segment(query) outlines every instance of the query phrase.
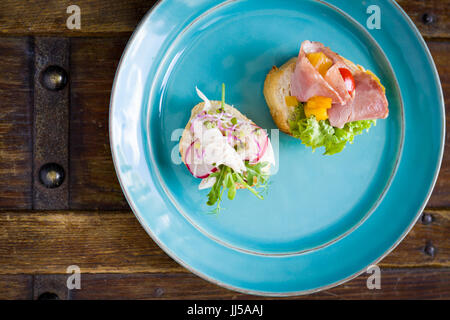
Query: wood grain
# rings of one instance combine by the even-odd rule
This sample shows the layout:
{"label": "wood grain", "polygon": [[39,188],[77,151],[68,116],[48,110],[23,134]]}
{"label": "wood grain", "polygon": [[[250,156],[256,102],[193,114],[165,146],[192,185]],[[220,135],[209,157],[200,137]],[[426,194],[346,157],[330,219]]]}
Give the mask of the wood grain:
{"label": "wood grain", "polygon": [[0,208],[31,209],[32,205],[32,109],[33,100],[30,86],[33,76],[33,41],[28,38],[5,38],[0,40]]}
{"label": "wood grain", "polygon": [[0,300],[19,300],[32,299],[33,285],[33,275],[0,275]]}
{"label": "wood grain", "polygon": [[[169,275],[160,274],[112,275],[87,275],[83,278],[81,290],[71,290],[71,299],[93,299],[97,298],[108,299],[173,299],[261,299],[261,296],[248,295],[225,289],[210,283],[192,274],[173,273]],[[448,285],[450,278],[450,269],[435,270],[431,269],[381,269],[381,290],[367,290],[367,280],[370,274],[362,274],[358,277],[342,285],[332,289],[305,296],[290,297],[296,299],[414,299],[444,299],[450,295],[450,289]]]}
{"label": "wood grain", "polygon": [[[432,195],[428,204],[429,207],[443,207],[450,208],[450,129],[450,115],[447,111],[446,118],[446,134],[444,155],[438,179]],[[450,106],[450,42],[448,41],[443,42],[439,41],[428,41],[428,45],[437,67],[441,82],[444,95],[445,105],[446,107]]]}
{"label": "wood grain", "polygon": [[[162,251],[145,232],[131,212],[83,212],[79,211],[47,212],[32,212],[3,212],[0,216],[0,269],[2,274],[35,274],[42,273],[51,274],[64,273],[69,265],[78,265],[84,273],[137,273],[142,272],[159,273],[186,271]],[[380,265],[384,267],[450,267],[450,245],[448,241],[450,210],[431,211],[433,222],[427,226],[419,222],[406,238]],[[434,256],[428,255],[424,249],[430,242],[436,250]]]}
{"label": "wood grain", "polygon": [[65,273],[68,265],[78,265],[84,272],[91,273],[104,272],[108,273],[163,272],[180,271],[184,269],[162,252],[141,227],[132,213],[104,212],[44,212],[34,211],[32,212],[3,212],[0,217],[0,269],[2,274],[35,273]]}
{"label": "wood grain", "polygon": [[[0,299],[37,299],[44,293],[54,293],[61,299],[87,300],[94,299],[191,299],[195,300],[212,299],[237,299],[241,300],[268,299],[272,298],[250,295],[226,289],[204,280],[190,273],[177,272],[171,273],[105,274],[81,274],[81,289],[68,290],[66,285],[68,274],[7,275],[0,276]],[[334,288],[305,296],[300,296],[278,299],[446,299],[450,294],[450,289],[448,285],[450,278],[450,269],[446,268],[438,269],[381,268],[381,289],[367,289],[367,282],[370,274],[364,273],[354,279]]]}
{"label": "wood grain", "polygon": [[[430,215],[433,221],[429,224],[424,224],[420,219],[406,237],[393,252],[383,259],[380,265],[387,267],[419,267],[426,266],[435,267],[450,266],[450,244],[448,240],[448,235],[450,232],[450,210],[427,210],[423,213]],[[436,253],[432,256],[426,253],[426,246],[431,246],[435,248]]]}
{"label": "wood grain", "polygon": [[[430,38],[450,38],[450,12],[448,8],[450,7],[450,1],[446,0],[429,0],[425,1],[421,0],[397,0],[397,2],[409,16],[418,28],[423,37]],[[433,22],[428,24],[424,22],[424,15],[426,14],[432,16]]]}
{"label": "wood grain", "polygon": [[[67,0],[36,0],[32,1],[12,0],[4,0],[0,2],[0,33],[11,35],[26,35],[30,34],[37,35],[55,35],[74,36],[78,37],[83,36],[91,36],[117,34],[130,34],[134,29],[140,20],[156,1],[136,0],[120,1],[122,0],[99,0],[95,1],[85,0],[79,0],[75,2]],[[67,28],[66,21],[70,14],[67,13],[67,7],[74,4],[79,5],[81,12],[81,30],[71,30]]]}
{"label": "wood grain", "polygon": [[95,38],[91,39],[75,38],[71,39],[71,89],[70,138],[70,168],[71,172],[70,191],[70,209],[97,209],[106,210],[129,209],[128,205],[124,197],[117,179],[111,157],[108,130],[108,118],[110,93],[116,69],[121,55],[127,41],[126,37],[120,38]]}
{"label": "wood grain", "polygon": [[[45,35],[84,36],[120,34],[130,34],[144,15],[153,5],[156,1],[134,0],[123,1],[119,0],[110,1],[104,0],[93,1],[87,0],[79,0],[75,2],[81,8],[81,30],[69,30],[66,26],[66,21],[69,16],[66,12],[67,7],[75,3],[69,0],[36,0],[32,1],[14,0],[2,0],[0,4],[0,33],[11,35]],[[448,8],[450,4],[450,0],[400,0],[398,2],[415,23],[423,36],[428,38],[437,37],[442,38],[450,36],[450,21]],[[433,14],[434,22],[428,25],[423,22],[424,13]]]}

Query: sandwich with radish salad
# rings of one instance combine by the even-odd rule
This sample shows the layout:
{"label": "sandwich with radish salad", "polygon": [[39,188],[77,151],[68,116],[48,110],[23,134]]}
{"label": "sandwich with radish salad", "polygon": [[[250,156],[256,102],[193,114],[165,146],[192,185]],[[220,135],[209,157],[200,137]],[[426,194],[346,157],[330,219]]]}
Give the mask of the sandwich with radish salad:
{"label": "sandwich with radish salad", "polygon": [[208,194],[207,205],[216,207],[211,211],[220,212],[220,204],[225,192],[228,199],[234,200],[238,189],[246,189],[255,195],[258,199],[263,199],[263,191],[267,189],[271,168],[275,163],[273,149],[267,132],[245,116],[234,107],[225,103],[225,85],[222,85],[222,101],[210,101],[197,87],[196,90],[199,97],[202,101],[192,109],[190,118],[182,134],[179,145],[179,151],[183,162],[194,177],[200,179],[199,189],[210,189]]}

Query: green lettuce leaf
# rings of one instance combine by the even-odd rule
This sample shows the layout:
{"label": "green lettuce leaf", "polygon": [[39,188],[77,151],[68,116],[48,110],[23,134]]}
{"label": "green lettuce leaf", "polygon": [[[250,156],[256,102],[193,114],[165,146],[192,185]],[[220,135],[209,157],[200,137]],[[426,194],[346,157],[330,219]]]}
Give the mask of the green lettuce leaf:
{"label": "green lettuce leaf", "polygon": [[313,149],[313,152],[316,148],[323,147],[325,148],[324,155],[332,155],[341,152],[348,142],[353,144],[354,136],[361,134],[364,130],[368,131],[371,126],[376,124],[376,120],[367,120],[355,121],[345,124],[343,128],[338,128],[331,126],[328,119],[317,121],[315,116],[306,117],[304,110],[304,103],[299,103],[294,113],[292,118],[289,122],[290,128],[293,136],[301,140],[303,144]]}

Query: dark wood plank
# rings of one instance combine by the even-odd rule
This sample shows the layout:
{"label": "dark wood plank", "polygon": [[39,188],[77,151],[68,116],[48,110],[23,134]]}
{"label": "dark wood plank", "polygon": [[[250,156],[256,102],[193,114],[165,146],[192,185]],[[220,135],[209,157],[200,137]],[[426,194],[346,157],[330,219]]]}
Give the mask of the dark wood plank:
{"label": "dark wood plank", "polygon": [[[248,295],[225,289],[201,279],[191,274],[145,275],[86,275],[82,281],[82,290],[72,290],[72,299],[91,299],[95,298],[112,299],[119,299],[123,298],[132,299],[218,299],[260,299],[260,296]],[[369,274],[364,274],[340,286],[318,293],[302,296],[287,298],[290,299],[394,299],[398,298],[407,299],[444,299],[450,297],[450,288],[448,284],[450,279],[450,269],[435,269],[381,269],[381,290],[369,290],[366,285]]]}
{"label": "dark wood plank", "polygon": [[[45,274],[31,275],[0,275],[0,299],[37,299],[42,295],[48,293],[56,294],[59,299],[202,299],[273,299],[228,290],[200,278],[190,273],[176,272],[174,273],[105,274],[81,274],[81,289],[68,290],[66,286],[68,275],[64,274],[49,275]],[[289,297],[280,299],[450,299],[450,268],[431,268],[419,269],[399,268],[393,269],[381,268],[381,289],[368,290],[367,285],[369,274],[362,274],[356,278],[336,287],[323,291],[303,296]]]}
{"label": "dark wood plank", "polygon": [[123,50],[128,39],[124,38],[99,38],[89,39],[73,38],[71,42],[71,73],[70,162],[71,177],[70,186],[70,208],[75,209],[100,209],[105,210],[128,209],[126,201],[123,195],[115,173],[110,150],[108,130],[109,99],[116,68]]}
{"label": "dark wood plank", "polygon": [[[126,212],[61,212],[3,212],[0,216],[0,269],[2,274],[37,273],[56,274],[65,272],[69,265],[78,265],[84,273],[136,273],[140,272],[161,273],[186,271],[169,257],[150,239],[131,212]],[[432,211],[433,223],[426,225],[419,222],[401,244],[379,264],[383,267],[450,267],[450,245],[448,241],[450,211]],[[429,255],[429,249],[425,251],[426,245],[434,247],[433,256]]]}
{"label": "dark wood plank", "polygon": [[[112,1],[106,0],[91,1],[89,0],[80,0],[75,2],[67,0],[36,0],[32,1],[12,0],[4,0],[0,2],[0,33],[7,34],[23,35],[25,34],[77,36],[95,35],[126,34],[130,34],[147,11],[152,7],[156,0],[147,1],[143,0],[130,0],[126,1],[116,0]],[[81,12],[81,26],[80,30],[71,30],[67,28],[66,21],[70,14],[67,14],[67,7],[74,4],[79,5]]]}
{"label": "dark wood plank", "polygon": [[[134,0],[125,1],[117,0],[112,1],[104,0],[93,1],[87,0],[78,0],[75,4],[81,8],[81,30],[69,30],[66,26],[66,21],[69,15],[66,11],[67,7],[75,3],[65,0],[37,0],[33,1],[11,0],[2,0],[0,4],[0,33],[13,35],[36,34],[54,34],[68,36],[107,35],[120,33],[127,34],[131,33],[139,21],[156,1]],[[412,19],[425,37],[450,37],[450,22],[448,8],[450,4],[450,0],[431,0],[427,1],[419,0],[400,0],[399,3]],[[422,18],[425,13],[434,16],[434,22],[425,25]]]}
{"label": "dark wood plank", "polygon": [[398,0],[397,2],[410,17],[424,37],[431,38],[450,38],[450,12],[448,8],[450,7],[450,1],[446,0],[429,0],[425,1],[421,0]]}
{"label": "dark wood plank", "polygon": [[28,38],[0,38],[0,152],[0,209],[30,209],[32,205],[32,108],[33,101],[31,88],[33,76],[33,42]]}
{"label": "dark wood plank", "polygon": [[[68,290],[66,284],[68,275],[35,275],[34,298],[48,292],[57,294],[60,299],[193,299],[249,299],[272,299],[274,298],[250,295],[226,289],[202,279],[190,273],[151,274],[145,273],[138,274],[81,274],[81,290]],[[406,269],[399,269],[381,269],[381,289],[367,289],[367,282],[370,274],[362,274],[356,278],[334,288],[308,295],[289,297],[280,299],[450,299],[450,269],[446,268]],[[30,295],[26,292],[21,292],[26,298]],[[14,291],[8,293],[18,296]]]}
{"label": "dark wood plank", "polygon": [[448,235],[450,231],[450,210],[426,210],[423,214],[430,216],[431,222],[427,223],[423,216],[419,220],[414,227],[406,237],[393,252],[383,259],[380,265],[387,267],[411,267],[432,266],[437,267],[446,266],[450,266],[450,243],[448,240]]}
{"label": "dark wood plank", "polygon": [[[445,150],[441,168],[435,188],[428,204],[431,207],[443,207],[450,208],[450,129],[450,115],[447,111],[446,130],[446,139]],[[445,103],[447,110],[450,105],[450,41],[428,41],[428,45],[432,54],[439,73],[444,95]]]}
{"label": "dark wood plank", "polygon": [[33,285],[33,275],[0,275],[0,300],[17,300],[32,299]]}
{"label": "dark wood plank", "polygon": [[72,212],[68,211],[56,212],[45,212],[34,211],[30,212],[3,212],[0,216],[0,269],[2,274],[37,273],[49,274],[64,273],[69,265],[78,265],[83,272],[100,273],[168,272],[185,270],[163,252],[151,239],[141,227],[133,214],[129,212],[120,213],[116,212]]}

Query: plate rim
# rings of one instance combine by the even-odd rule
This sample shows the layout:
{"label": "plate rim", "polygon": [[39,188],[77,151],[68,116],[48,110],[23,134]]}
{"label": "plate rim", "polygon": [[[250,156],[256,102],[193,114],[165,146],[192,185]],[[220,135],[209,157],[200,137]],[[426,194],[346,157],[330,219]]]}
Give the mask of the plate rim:
{"label": "plate rim", "polygon": [[[209,276],[195,269],[181,259],[169,248],[158,239],[148,225],[145,224],[141,215],[135,206],[122,182],[119,172],[117,156],[114,149],[112,124],[114,103],[114,94],[116,90],[117,80],[124,58],[135,38],[149,17],[162,3],[166,3],[168,0],[158,0],[147,12],[140,21],[130,37],[123,51],[116,70],[112,87],[110,98],[108,122],[109,120],[109,136],[111,153],[116,175],[124,195],[131,209],[141,225],[154,242],[169,256],[180,265],[201,278],[220,286],[234,291],[253,295],[271,297],[286,297],[304,295],[310,294],[332,288],[351,280],[363,273],[370,266],[376,264],[392,252],[411,230],[414,226],[425,208],[430,198],[436,184],[442,163],[445,145],[445,138],[446,126],[445,117],[441,119],[440,146],[438,158],[430,185],[426,195],[419,209],[409,225],[391,246],[380,256],[362,269],[340,280],[330,284],[310,289],[297,291],[279,292],[264,291],[247,289],[232,285],[226,283]],[[394,0],[387,0],[395,7],[405,20],[426,55],[428,62],[432,68],[434,79],[438,89],[440,102],[439,107],[445,116],[445,105],[442,87],[437,69],[434,60],[426,43],[417,27],[399,4]],[[340,12],[343,12],[359,24],[359,22],[340,8],[324,0],[313,0],[326,5]],[[220,3],[219,6],[230,1],[233,2],[236,0],[228,0]],[[378,46],[378,42],[374,39]]]}

